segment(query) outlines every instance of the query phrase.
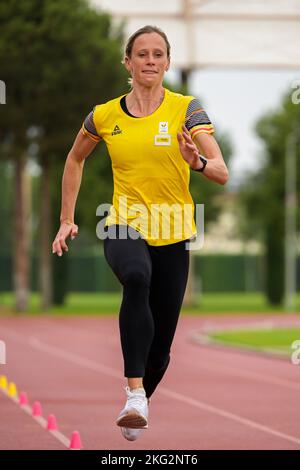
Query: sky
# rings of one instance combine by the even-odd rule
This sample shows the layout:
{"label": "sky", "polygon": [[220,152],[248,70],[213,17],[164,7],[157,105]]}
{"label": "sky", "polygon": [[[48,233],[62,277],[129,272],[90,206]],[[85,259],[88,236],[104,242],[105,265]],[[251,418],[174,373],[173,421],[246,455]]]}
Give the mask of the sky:
{"label": "sky", "polygon": [[[229,134],[233,145],[233,153],[230,168],[230,182],[233,187],[241,183],[249,170],[258,169],[263,158],[263,144],[255,134],[254,126],[259,118],[269,112],[279,108],[282,96],[289,90],[294,91],[291,85],[293,80],[300,79],[300,69],[293,71],[235,70],[228,71],[216,70],[203,70],[194,72],[190,79],[189,87],[190,93],[201,98],[203,106],[214,125],[220,132]],[[176,82],[178,78],[177,71],[170,71],[169,79]]]}

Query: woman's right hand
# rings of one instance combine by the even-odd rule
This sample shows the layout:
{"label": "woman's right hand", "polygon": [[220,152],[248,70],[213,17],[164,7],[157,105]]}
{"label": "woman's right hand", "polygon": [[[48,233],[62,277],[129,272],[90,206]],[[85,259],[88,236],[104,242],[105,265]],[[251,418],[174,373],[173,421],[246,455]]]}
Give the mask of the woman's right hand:
{"label": "woman's right hand", "polygon": [[58,256],[62,256],[63,251],[69,251],[65,241],[70,235],[72,240],[78,233],[78,226],[72,222],[73,220],[71,207],[75,207],[76,199],[80,186],[83,168],[85,160],[98,143],[91,139],[91,137],[85,134],[81,128],[78,133],[66,161],[63,175],[62,186],[62,201],[61,224],[58,232],[52,245],[52,254],[56,253]]}
{"label": "woman's right hand", "polygon": [[73,224],[65,222],[61,222],[61,224],[58,232],[52,245],[52,254],[57,253],[58,256],[62,256],[63,252],[63,250],[67,252],[68,251],[68,247],[65,241],[70,235],[72,241],[78,234],[78,227],[74,222]]}

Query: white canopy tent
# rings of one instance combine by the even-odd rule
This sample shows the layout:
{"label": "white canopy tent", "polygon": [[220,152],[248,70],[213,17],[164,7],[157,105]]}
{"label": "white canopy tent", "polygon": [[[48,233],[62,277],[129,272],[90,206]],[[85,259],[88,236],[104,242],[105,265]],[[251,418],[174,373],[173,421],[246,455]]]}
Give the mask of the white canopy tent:
{"label": "white canopy tent", "polygon": [[165,0],[161,2],[150,0],[90,0],[93,5],[111,13],[116,23],[125,22],[125,31],[127,36],[146,24],[153,24],[162,28],[166,33],[172,46],[172,61],[173,67],[188,70],[211,67],[226,68],[236,68],[299,69],[300,65],[300,0],[225,0]]}

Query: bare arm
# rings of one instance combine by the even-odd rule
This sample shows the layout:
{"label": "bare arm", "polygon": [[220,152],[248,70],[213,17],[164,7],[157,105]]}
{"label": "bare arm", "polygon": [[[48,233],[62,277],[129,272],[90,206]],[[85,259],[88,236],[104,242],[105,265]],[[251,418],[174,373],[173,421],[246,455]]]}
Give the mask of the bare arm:
{"label": "bare arm", "polygon": [[68,236],[75,237],[78,232],[78,227],[74,222],[74,215],[76,202],[80,187],[85,160],[98,143],[92,140],[80,130],[77,135],[73,145],[66,159],[62,181],[62,200],[60,220],[61,224],[58,232],[52,245],[52,252],[57,254],[58,256],[62,256],[63,250],[68,251],[68,248],[65,241]]}
{"label": "bare arm", "polygon": [[75,205],[80,187],[85,160],[98,143],[93,141],[80,130],[68,155],[66,161],[62,181],[62,203],[60,221],[67,220],[74,221]]}
{"label": "bare arm", "polygon": [[200,169],[203,165],[199,159],[199,152],[207,158],[208,162],[203,173],[206,177],[220,184],[224,184],[228,181],[229,173],[223,158],[222,153],[218,144],[214,137],[212,135],[205,133],[200,133],[196,135],[193,141],[189,132],[184,125],[182,133],[178,133],[178,140],[182,156],[185,159],[192,169]]}
{"label": "bare arm", "polygon": [[[206,177],[218,183],[223,185],[227,182],[229,177],[229,173],[226,165],[223,158],[221,150],[216,140],[211,134],[200,133],[195,136],[194,142],[197,146],[201,154],[207,158],[208,162],[203,173]],[[198,160],[196,167],[192,167],[195,169],[198,169],[202,167],[202,163]]]}

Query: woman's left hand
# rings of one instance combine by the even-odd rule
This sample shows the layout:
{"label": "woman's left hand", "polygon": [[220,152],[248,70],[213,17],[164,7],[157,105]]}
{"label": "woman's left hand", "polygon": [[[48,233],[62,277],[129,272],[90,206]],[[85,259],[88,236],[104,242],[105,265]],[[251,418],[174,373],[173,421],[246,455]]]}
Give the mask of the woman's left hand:
{"label": "woman's left hand", "polygon": [[192,140],[191,136],[184,124],[182,127],[183,130],[181,135],[180,131],[177,133],[177,137],[179,145],[180,151],[184,159],[189,165],[192,169],[197,169],[201,167],[201,163],[199,159],[199,150]]}

